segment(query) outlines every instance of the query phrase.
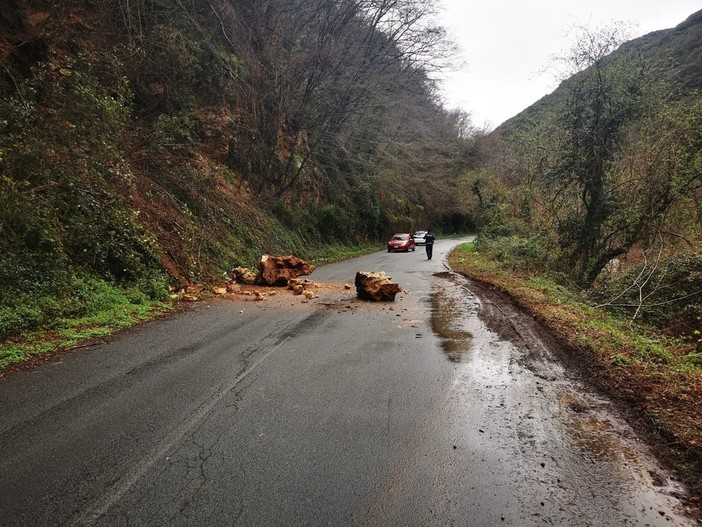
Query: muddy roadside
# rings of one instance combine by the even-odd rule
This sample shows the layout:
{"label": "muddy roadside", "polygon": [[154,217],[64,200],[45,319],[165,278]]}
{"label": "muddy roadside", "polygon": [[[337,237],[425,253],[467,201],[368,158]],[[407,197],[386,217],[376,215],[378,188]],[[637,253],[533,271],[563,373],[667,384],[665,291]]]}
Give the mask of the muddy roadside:
{"label": "muddy roadside", "polygon": [[700,477],[702,466],[702,451],[693,444],[684,443],[669,430],[663,428],[650,417],[649,389],[644,380],[638,382],[634,376],[626,376],[626,372],[606,364],[596,350],[583,346],[574,345],[558,328],[550,324],[541,313],[515,295],[488,280],[483,280],[462,269],[456,271],[469,280],[471,290],[481,299],[483,306],[480,316],[491,329],[506,338],[520,340],[527,352],[527,361],[535,364],[539,362],[541,349],[528,345],[532,331],[552,351],[567,370],[596,393],[610,400],[618,412],[641,437],[664,466],[672,471],[678,481],[687,488],[690,496],[681,496],[694,512],[694,516],[702,523],[702,481]]}

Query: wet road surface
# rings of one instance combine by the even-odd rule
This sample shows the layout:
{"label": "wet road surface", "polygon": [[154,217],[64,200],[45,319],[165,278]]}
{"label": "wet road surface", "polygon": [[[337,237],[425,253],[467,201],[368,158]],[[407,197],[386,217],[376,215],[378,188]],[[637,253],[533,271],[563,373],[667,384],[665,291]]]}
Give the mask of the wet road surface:
{"label": "wet road surface", "polygon": [[477,299],[468,280],[447,271],[442,261],[454,241],[439,241],[429,262],[421,250],[410,254],[380,253],[318,269],[311,278],[318,283],[352,283],[356,271],[386,270],[405,290],[393,303],[374,304],[356,300],[354,293],[340,287],[323,290],[310,303],[282,293],[258,303],[246,300],[201,302],[186,312],[130,330],[108,343],[59,355],[49,363],[0,381],[0,525],[203,525],[418,525],[510,526],[695,525],[681,514],[677,488],[607,401],[587,391],[555,361],[553,350],[540,339],[531,321],[507,305]]}

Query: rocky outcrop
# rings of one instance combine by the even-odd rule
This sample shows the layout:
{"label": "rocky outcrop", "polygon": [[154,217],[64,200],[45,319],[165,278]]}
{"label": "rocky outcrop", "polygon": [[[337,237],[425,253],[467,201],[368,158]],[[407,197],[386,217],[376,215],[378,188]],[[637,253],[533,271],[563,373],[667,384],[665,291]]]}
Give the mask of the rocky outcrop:
{"label": "rocky outcrop", "polygon": [[391,281],[391,277],[383,272],[357,272],[355,279],[355,284],[358,298],[374,301],[394,301],[396,294],[402,290],[397,283]]}
{"label": "rocky outcrop", "polygon": [[315,268],[311,265],[301,259],[294,256],[285,256],[277,257],[269,255],[263,255],[258,265],[259,269],[259,273],[256,280],[256,284],[270,286],[287,286],[290,280],[294,279],[300,276],[311,274]]}

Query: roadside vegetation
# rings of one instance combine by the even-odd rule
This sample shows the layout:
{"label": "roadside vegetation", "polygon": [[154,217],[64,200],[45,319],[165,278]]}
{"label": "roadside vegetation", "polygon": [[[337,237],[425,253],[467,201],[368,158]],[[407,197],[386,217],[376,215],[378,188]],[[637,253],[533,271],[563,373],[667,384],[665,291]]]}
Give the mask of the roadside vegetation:
{"label": "roadside vegetation", "polygon": [[0,318],[5,327],[4,332],[13,336],[0,342],[0,370],[9,366],[41,358],[46,353],[88,343],[107,336],[115,331],[155,317],[173,308],[163,284],[156,284],[152,296],[147,295],[141,287],[133,286],[126,288],[116,286],[106,281],[84,275],[71,281],[71,292],[59,299],[55,296],[48,295],[35,299],[27,298],[25,303],[13,310],[5,309]]}
{"label": "roadside vegetation", "polygon": [[[702,97],[698,91],[699,77],[689,75],[693,64],[677,63],[668,57],[682,55],[690,41],[702,41],[702,12],[697,13],[673,30],[654,34],[623,44],[622,26],[617,25],[597,31],[582,28],[571,51],[564,56],[561,64],[568,72],[559,89],[485,137],[478,169],[466,171],[464,184],[474,205],[474,221],[478,227],[477,250],[492,257],[501,269],[541,277],[588,300],[598,311],[630,319],[633,328],[639,323],[652,327],[660,337],[678,341],[685,352],[683,363],[696,367],[702,354]],[[636,354],[620,354],[619,363],[636,362]],[[654,45],[656,41],[667,50],[666,54]]]}

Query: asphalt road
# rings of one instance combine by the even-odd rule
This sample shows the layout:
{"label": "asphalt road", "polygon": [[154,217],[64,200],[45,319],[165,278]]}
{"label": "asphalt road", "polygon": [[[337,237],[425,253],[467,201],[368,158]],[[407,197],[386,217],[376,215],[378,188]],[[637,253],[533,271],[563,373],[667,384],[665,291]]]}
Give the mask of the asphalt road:
{"label": "asphalt road", "polygon": [[309,303],[284,292],[257,302],[245,297],[196,303],[186,311],[125,332],[106,343],[58,355],[50,362],[0,381],[0,525],[207,526],[380,525],[384,526],[693,525],[679,513],[678,489],[607,402],[588,392],[558,364],[548,346],[539,340],[529,321],[510,306],[477,299],[466,280],[447,271],[443,259],[457,239],[437,242],[433,261],[428,261],[421,250],[407,254],[381,252],[317,269],[310,279],[323,284],[352,284],[356,271],[385,271],[406,290],[392,303],[367,303],[340,286],[324,288]]}

